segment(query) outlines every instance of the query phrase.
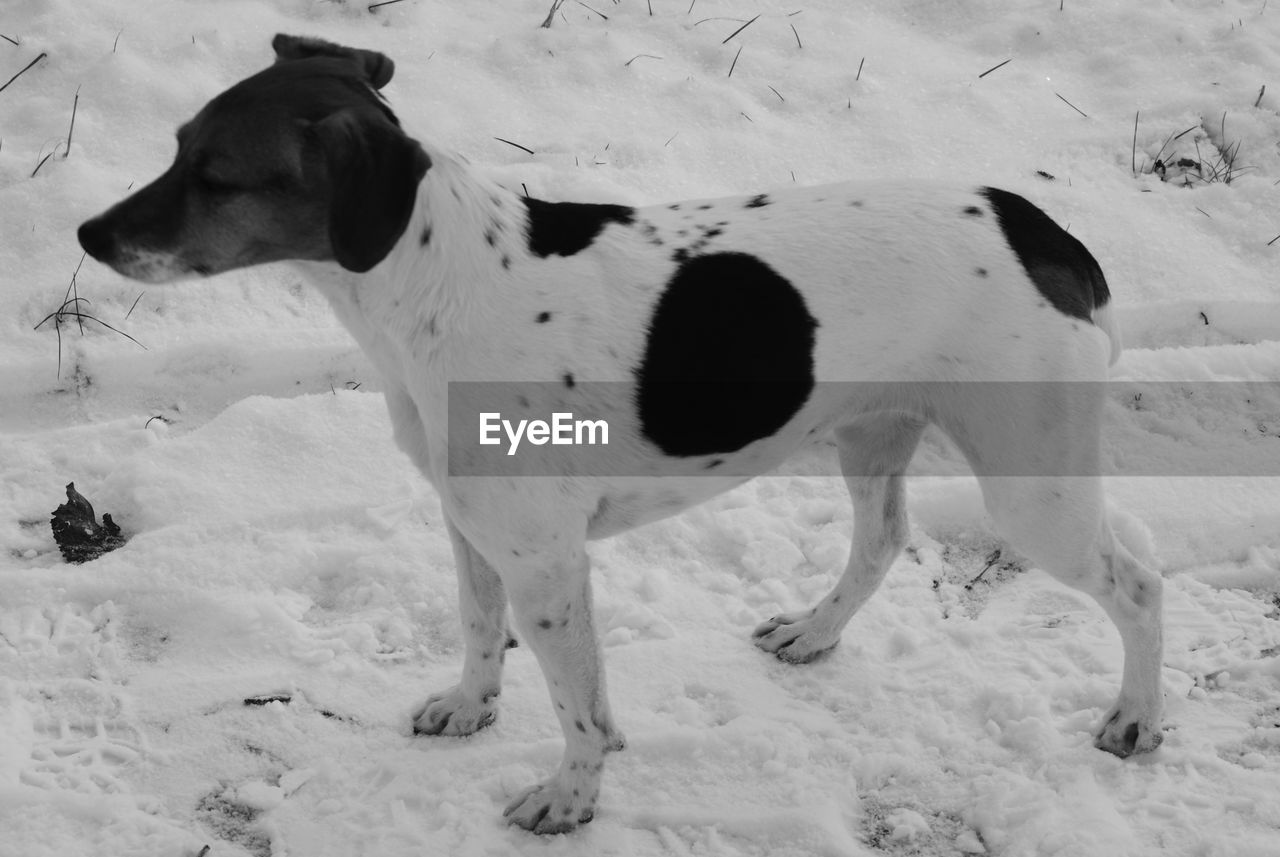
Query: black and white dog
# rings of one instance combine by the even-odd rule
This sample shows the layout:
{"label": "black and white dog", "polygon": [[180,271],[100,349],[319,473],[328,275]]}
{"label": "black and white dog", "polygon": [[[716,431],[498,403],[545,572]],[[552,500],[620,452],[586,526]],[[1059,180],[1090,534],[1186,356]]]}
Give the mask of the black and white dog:
{"label": "black and white dog", "polygon": [[[395,68],[387,56],[308,38],[278,35],[275,64],[219,95],[178,131],[179,150],[168,172],[78,230],[85,251],[127,277],[157,283],[281,260],[300,262],[383,376],[396,441],[440,493],[456,558],[466,657],[460,684],[429,697],[413,719],[418,734],[467,735],[493,722],[508,634],[507,607],[542,667],[567,746],[558,772],[518,796],[505,811],[511,822],[541,833],[565,832],[593,817],[606,753],[624,747],[606,698],[585,543],[677,512],[773,467],[805,443],[834,435],[856,514],[852,551],[840,583],[812,609],[773,617],[755,629],[754,644],[788,662],[806,662],[835,647],[850,616],[872,595],[908,537],[902,477],[926,423],[936,424],[956,443],[980,478],[986,507],[1002,535],[1040,567],[1097,599],[1119,629],[1125,652],[1121,694],[1100,725],[1096,746],[1121,756],[1152,750],[1161,742],[1161,577],[1141,565],[1117,540],[1105,517],[1099,477],[1101,384],[1120,349],[1103,274],[1087,250],[1026,200],[1001,190],[888,181],[845,184],[643,208],[538,201],[515,193],[470,172],[461,159],[406,134],[379,94]],[[542,405],[608,420],[608,472],[583,471],[537,446],[526,476],[461,475],[451,470],[448,405],[450,383],[529,381],[545,394],[538,403],[519,395],[508,403],[514,418],[532,417]],[[1019,392],[971,397],[976,381]]]}

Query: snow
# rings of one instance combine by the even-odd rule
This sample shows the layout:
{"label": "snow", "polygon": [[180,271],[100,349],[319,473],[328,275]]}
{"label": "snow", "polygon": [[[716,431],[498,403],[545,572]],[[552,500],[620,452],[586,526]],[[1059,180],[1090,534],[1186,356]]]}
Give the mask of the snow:
{"label": "snow", "polygon": [[[476,3],[412,0],[368,11],[363,3],[283,0],[135,4],[89,0],[26,0],[0,15],[0,79],[48,54],[0,93],[0,286],[8,307],[0,331],[0,855],[238,855],[1242,855],[1280,855],[1280,306],[1277,289],[1280,86],[1280,12],[1257,0],[1199,4],[1005,2],[668,0],[568,3],[546,31],[547,0]],[[1006,555],[976,579],[999,544],[987,531],[977,487],[939,439],[928,440],[909,490],[911,545],[828,660],[794,668],[759,653],[746,638],[762,617],[811,604],[833,584],[847,551],[852,515],[833,461],[812,455],[681,516],[591,546],[613,707],[630,745],[610,760],[595,821],[574,834],[541,840],[502,823],[504,802],[557,764],[561,738],[531,653],[511,650],[498,722],[469,739],[412,738],[408,713],[425,695],[454,683],[462,662],[450,550],[435,495],[394,447],[375,376],[322,301],[284,265],[172,288],[140,287],[87,260],[75,280],[86,309],[147,348],[93,323],[36,326],[60,305],[80,257],[74,227],[162,171],[173,154],[172,131],[218,91],[268,63],[273,32],[305,33],[383,51],[398,62],[387,94],[406,126],[464,154],[499,180],[546,198],[651,203],[874,175],[961,179],[1024,193],[1084,241],[1106,269],[1127,348],[1113,374],[1144,392],[1142,408],[1115,396],[1108,414],[1109,496],[1123,538],[1166,575],[1166,743],[1149,757],[1121,761],[1092,748],[1090,735],[1120,684],[1120,640],[1096,605]],[[62,564],[46,523],[69,481],[133,537],[125,547],[81,567]],[[1150,174],[1154,160],[1193,156],[1212,166],[1239,142],[1234,180],[1183,187]]]}

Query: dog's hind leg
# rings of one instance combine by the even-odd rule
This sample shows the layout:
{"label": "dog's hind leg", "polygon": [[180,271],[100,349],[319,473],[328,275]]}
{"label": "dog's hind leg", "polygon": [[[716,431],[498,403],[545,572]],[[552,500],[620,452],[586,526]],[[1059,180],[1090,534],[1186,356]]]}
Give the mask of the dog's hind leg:
{"label": "dog's hind leg", "polygon": [[1162,578],[1142,565],[1116,538],[1108,523],[1104,522],[1100,545],[1102,587],[1093,594],[1118,628],[1124,647],[1124,664],[1121,691],[1118,699],[1105,715],[1095,740],[1095,746],[1120,756],[1153,750],[1162,742],[1161,720],[1163,703],[1161,672],[1163,647],[1162,632]]}
{"label": "dog's hind leg", "polygon": [[500,694],[502,666],[507,648],[516,644],[507,631],[506,616],[507,600],[503,584],[495,571],[451,521],[445,520],[453,547],[458,581],[460,614],[465,645],[465,657],[461,682],[444,692],[430,696],[413,715],[415,734],[460,736],[470,734],[492,723],[496,715],[495,698]]}
{"label": "dog's hind leg", "polygon": [[776,615],[756,628],[753,635],[754,644],[788,662],[806,663],[835,647],[848,620],[876,590],[908,538],[908,529],[902,478],[926,423],[906,413],[884,412],[866,415],[836,431],[841,467],[854,504],[854,535],[848,565],[838,584],[814,607],[806,611]]}
{"label": "dog's hind leg", "polygon": [[1117,627],[1124,645],[1124,668],[1120,694],[1096,736],[1095,746],[1120,756],[1153,750],[1162,741],[1162,579],[1132,556],[1116,538],[1106,518],[1100,470],[1100,425],[1105,396],[1100,383],[1048,383],[971,385],[953,397],[940,415],[939,424],[960,446],[979,477],[985,504],[998,532],[1038,567],[1096,599]]}
{"label": "dog's hind leg", "polygon": [[1094,746],[1122,757],[1155,749],[1161,743],[1162,681],[1162,578],[1139,562],[1116,537],[1105,516],[1102,487],[1098,477],[989,477],[981,480],[986,504],[999,532],[1021,553],[1060,581],[1092,596],[1102,607],[1119,631],[1125,654],[1120,696],[1104,717]]}

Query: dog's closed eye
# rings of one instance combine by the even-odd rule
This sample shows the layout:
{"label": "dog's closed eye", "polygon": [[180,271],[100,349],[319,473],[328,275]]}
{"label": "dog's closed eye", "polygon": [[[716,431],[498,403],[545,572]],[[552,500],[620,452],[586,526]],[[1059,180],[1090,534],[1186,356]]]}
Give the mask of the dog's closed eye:
{"label": "dog's closed eye", "polygon": [[229,194],[244,191],[243,187],[230,178],[205,172],[197,174],[196,180],[202,189],[208,192],[216,194]]}

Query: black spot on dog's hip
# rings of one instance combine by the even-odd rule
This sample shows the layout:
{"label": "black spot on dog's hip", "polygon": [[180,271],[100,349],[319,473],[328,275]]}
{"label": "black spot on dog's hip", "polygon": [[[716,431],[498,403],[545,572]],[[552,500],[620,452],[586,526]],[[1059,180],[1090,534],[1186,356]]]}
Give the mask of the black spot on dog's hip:
{"label": "black spot on dog's hip", "polygon": [[1109,303],[1109,290],[1099,265],[1082,243],[1059,226],[1046,214],[1027,200],[1015,194],[993,188],[984,188],[981,193],[990,203],[1008,243],[1038,291],[1060,313],[1086,321],[1091,321],[1093,310]]}
{"label": "black spot on dog's hip", "polygon": [[666,455],[695,456],[737,451],[752,442],[774,434],[796,415],[814,389],[813,354],[816,325],[796,287],[758,258],[744,253],[716,253],[684,259],[656,304],[650,323],[644,358],[637,371],[637,408],[643,435]]}

